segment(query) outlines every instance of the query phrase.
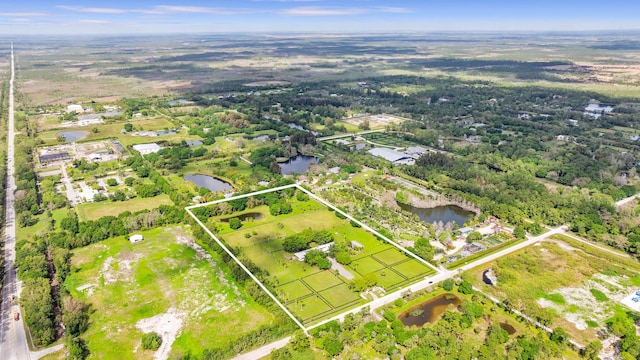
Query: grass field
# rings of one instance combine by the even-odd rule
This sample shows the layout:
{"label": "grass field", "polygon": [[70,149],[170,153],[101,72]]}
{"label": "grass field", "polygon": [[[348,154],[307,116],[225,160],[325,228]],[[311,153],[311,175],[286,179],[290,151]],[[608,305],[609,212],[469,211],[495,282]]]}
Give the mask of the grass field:
{"label": "grass field", "polygon": [[[126,145],[155,142],[161,140],[173,141],[172,140],[187,138],[186,134],[180,134],[158,137],[153,137],[133,136],[121,133],[124,127],[124,122],[96,125],[92,125],[85,127],[72,128],[71,130],[83,130],[88,132],[87,136],[79,141],[83,142],[103,139],[114,138],[118,138],[123,145],[128,146]],[[155,119],[143,120],[133,122],[136,129],[141,128],[145,130],[160,130],[175,127],[173,123],[164,118],[159,118]],[[51,130],[39,133],[38,136],[44,143],[43,145],[55,145],[60,143],[57,140],[57,135],[61,130]],[[90,130],[94,127],[99,130],[96,134]]]}
{"label": "grass field", "polygon": [[94,202],[77,205],[76,210],[81,221],[95,220],[108,215],[116,216],[123,212],[128,211],[134,212],[146,209],[151,209],[156,208],[161,205],[173,205],[173,203],[165,193],[151,198],[139,198],[139,197],[124,201],[118,202],[107,201],[101,202]]}
{"label": "grass field", "polygon": [[179,240],[190,236],[187,228],[159,228],[142,233],[146,239],[133,245],[121,237],[109,240],[74,251],[73,271],[64,284],[73,296],[91,303],[94,310],[89,329],[84,336],[94,359],[151,359],[153,354],[140,349],[141,331],[135,327],[138,321],[173,311],[182,323],[172,347],[172,354],[198,354],[205,349],[224,345],[261,325],[270,323],[275,318],[268,310],[256,304],[236,287],[219,268],[197,254],[195,250]]}
{"label": "grass field", "polygon": [[[331,231],[335,242],[349,242],[356,239],[364,248],[357,250],[351,249],[352,263],[343,267],[356,279],[373,275],[377,280],[377,284],[389,292],[394,291],[420,280],[434,271],[430,268],[361,228],[352,226],[348,220],[339,218],[325,206],[313,200],[299,201],[293,197],[288,199],[294,210],[290,214],[275,216],[271,215],[267,206],[263,205],[228,215],[213,217],[204,221],[210,228],[215,227],[218,232],[218,237],[240,252],[241,256],[246,258],[268,274],[263,280],[273,285],[273,292],[303,324],[308,325],[338,314],[368,301],[350,288],[351,279],[346,278],[332,270],[322,270],[298,260],[291,254],[283,250],[281,239],[308,229]],[[248,213],[259,213],[260,217],[245,221],[239,230],[231,230],[226,219]]]}
{"label": "grass field", "polygon": [[[528,315],[548,323],[551,328],[561,327],[569,333],[573,339],[581,343],[593,340],[598,329],[605,326],[605,321],[616,312],[630,310],[621,304],[621,300],[633,293],[640,266],[635,260],[626,257],[609,254],[583,243],[563,241],[567,238],[554,236],[554,240],[542,242],[539,246],[531,246],[468,272],[475,286],[501,300],[508,299],[512,306]],[[486,285],[482,280],[482,272],[488,268],[493,268],[497,277],[497,286]],[[582,247],[574,246],[582,243]]]}
{"label": "grass field", "polygon": [[418,144],[404,139],[395,135],[384,133],[371,133],[369,134],[362,135],[363,138],[376,144],[395,148],[402,147],[406,148],[407,147],[418,146]]}

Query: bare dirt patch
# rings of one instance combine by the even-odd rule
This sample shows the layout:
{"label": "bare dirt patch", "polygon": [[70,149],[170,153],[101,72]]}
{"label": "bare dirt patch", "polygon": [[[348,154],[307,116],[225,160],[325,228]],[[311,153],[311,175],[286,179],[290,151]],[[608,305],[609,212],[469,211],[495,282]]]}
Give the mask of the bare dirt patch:
{"label": "bare dirt patch", "polygon": [[154,359],[161,360],[168,359],[171,347],[182,327],[183,323],[183,318],[185,314],[176,310],[172,308],[165,313],[154,316],[150,318],[140,320],[136,325],[136,327],[145,333],[156,332],[162,337],[162,343],[154,355]]}

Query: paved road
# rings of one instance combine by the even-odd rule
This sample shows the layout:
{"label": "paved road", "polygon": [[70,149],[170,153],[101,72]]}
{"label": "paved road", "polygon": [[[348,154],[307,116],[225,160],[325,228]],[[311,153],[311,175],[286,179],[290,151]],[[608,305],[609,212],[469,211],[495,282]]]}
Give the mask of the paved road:
{"label": "paved road", "polygon": [[615,203],[616,208],[617,207],[620,207],[636,199],[640,194],[637,194],[620,200]]}
{"label": "paved road", "polygon": [[379,132],[383,132],[385,130],[366,130],[368,131],[364,131],[355,133],[348,133],[340,134],[329,136],[317,138],[317,141],[321,142],[322,141],[332,140],[347,137],[356,136],[373,133]]}
{"label": "paved road", "polygon": [[0,326],[0,359],[14,360],[29,359],[30,355],[28,350],[22,316],[18,322],[13,319],[13,313],[19,311],[18,306],[11,300],[20,294],[20,283],[17,278],[14,267],[15,257],[15,243],[16,237],[14,199],[15,181],[14,150],[14,139],[15,135],[14,122],[14,92],[15,64],[13,47],[11,43],[11,74],[9,92],[9,108],[7,140],[8,144],[7,163],[7,184],[5,205],[6,209],[6,218],[4,243],[5,249],[5,276],[2,294],[2,306]]}
{"label": "paved road", "polygon": [[243,354],[241,354],[230,360],[253,360],[260,359],[270,354],[273,350],[281,348],[286,346],[292,337],[288,337],[282,339],[266,345],[250,352]]}

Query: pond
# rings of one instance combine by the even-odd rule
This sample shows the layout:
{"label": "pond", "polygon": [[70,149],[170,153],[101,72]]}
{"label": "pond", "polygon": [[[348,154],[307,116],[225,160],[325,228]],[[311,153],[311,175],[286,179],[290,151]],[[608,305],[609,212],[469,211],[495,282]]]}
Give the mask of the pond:
{"label": "pond", "polygon": [[448,222],[455,222],[459,227],[463,227],[464,222],[468,219],[469,216],[475,213],[463,209],[455,205],[438,206],[433,208],[420,208],[405,204],[399,203],[398,204],[403,210],[418,215],[421,221],[430,224],[441,221],[445,224]]}
{"label": "pond", "polygon": [[213,192],[225,192],[229,191],[233,189],[232,185],[227,182],[221,180],[214,177],[208,175],[198,174],[189,174],[184,176],[184,180],[190,181],[196,184],[197,186],[206,188]]}
{"label": "pond", "polygon": [[84,138],[88,135],[88,131],[75,130],[77,131],[66,131],[60,132],[56,134],[58,137],[63,137],[65,142],[74,142],[80,140]]}
{"label": "pond", "polygon": [[227,218],[220,219],[221,222],[227,222],[231,219],[233,218],[237,218],[244,222],[247,221],[255,221],[263,218],[264,214],[257,212],[249,212],[251,213],[247,213]]}
{"label": "pond", "polygon": [[287,126],[294,129],[300,130],[306,132],[312,133],[312,134],[317,136],[319,133],[315,131],[305,129],[305,128],[300,125],[293,123],[286,123]]}
{"label": "pond", "polygon": [[296,157],[290,159],[286,162],[282,163],[279,163],[280,168],[283,175],[288,175],[296,173],[302,173],[306,172],[311,165],[319,163],[317,157],[301,155],[297,155]]}
{"label": "pond", "polygon": [[416,306],[415,306],[400,314],[399,318],[405,326],[416,326],[420,327],[426,323],[433,323],[438,320],[440,316],[447,310],[450,305],[452,305],[456,307],[460,305],[460,299],[452,293],[445,293]]}

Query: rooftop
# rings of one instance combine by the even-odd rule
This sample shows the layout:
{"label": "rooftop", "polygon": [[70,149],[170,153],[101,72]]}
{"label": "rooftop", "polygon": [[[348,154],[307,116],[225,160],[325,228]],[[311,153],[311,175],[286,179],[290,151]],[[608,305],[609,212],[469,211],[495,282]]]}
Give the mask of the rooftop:
{"label": "rooftop", "polygon": [[403,153],[393,150],[385,148],[375,148],[368,151],[371,155],[384,158],[384,159],[389,161],[391,162],[395,162],[404,159],[409,158],[408,154]]}

